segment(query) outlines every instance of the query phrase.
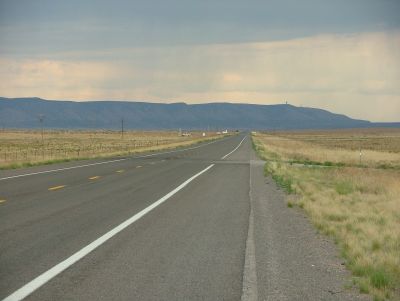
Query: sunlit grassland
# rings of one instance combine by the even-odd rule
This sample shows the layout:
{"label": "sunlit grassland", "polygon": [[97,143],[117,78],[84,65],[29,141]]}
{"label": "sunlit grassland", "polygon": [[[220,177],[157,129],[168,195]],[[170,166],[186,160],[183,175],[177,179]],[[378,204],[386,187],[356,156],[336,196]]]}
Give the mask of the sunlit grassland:
{"label": "sunlit grassland", "polygon": [[[354,275],[353,281],[363,293],[371,293],[376,300],[392,299],[400,300],[400,169],[400,130],[363,130],[357,131],[306,132],[253,134],[254,146],[260,155],[267,160],[266,173],[271,174],[278,184],[290,193],[297,194],[288,201],[288,207],[298,206],[304,209],[317,229],[333,238],[339,247],[348,267]],[[359,156],[361,142],[361,165]],[[347,140],[351,138],[356,144]]]}
{"label": "sunlit grassland", "polygon": [[278,132],[264,137],[268,143],[268,147],[267,151],[275,154],[277,158],[295,163],[313,163],[329,165],[338,165],[375,167],[384,168],[400,168],[400,130],[396,129],[381,130],[381,131],[375,129],[370,132],[363,130],[353,131],[344,130],[340,131],[296,132]]}
{"label": "sunlit grassland", "polygon": [[153,151],[191,145],[203,141],[213,139],[220,137],[213,133],[207,133],[205,137],[202,136],[202,132],[192,132],[190,136],[180,136],[177,131],[125,131],[123,135],[117,131],[89,131],[67,130],[47,130],[43,132],[43,140],[41,130],[4,130],[0,132],[0,168],[15,168],[40,164],[47,164],[66,161],[93,158],[125,155],[129,155],[142,152]]}

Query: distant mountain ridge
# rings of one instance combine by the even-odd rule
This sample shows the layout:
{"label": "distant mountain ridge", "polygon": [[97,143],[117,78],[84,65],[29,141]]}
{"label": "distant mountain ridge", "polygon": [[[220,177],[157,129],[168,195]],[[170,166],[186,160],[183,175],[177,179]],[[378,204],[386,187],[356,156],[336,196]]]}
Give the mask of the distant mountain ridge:
{"label": "distant mountain ridge", "polygon": [[0,128],[39,128],[38,115],[44,115],[44,127],[49,128],[82,129],[116,129],[120,127],[122,117],[124,121],[124,127],[128,129],[146,129],[150,130],[161,129],[220,129],[224,128],[233,129],[325,129],[334,128],[350,128],[384,126],[393,127],[399,127],[400,123],[373,123],[368,121],[352,119],[344,115],[336,114],[321,109],[300,107],[285,104],[273,105],[239,104],[233,103],[217,103],[197,104],[175,103],[166,104],[162,103],[156,103],[121,101],[93,101],[83,102],[46,100],[38,98],[0,98]]}

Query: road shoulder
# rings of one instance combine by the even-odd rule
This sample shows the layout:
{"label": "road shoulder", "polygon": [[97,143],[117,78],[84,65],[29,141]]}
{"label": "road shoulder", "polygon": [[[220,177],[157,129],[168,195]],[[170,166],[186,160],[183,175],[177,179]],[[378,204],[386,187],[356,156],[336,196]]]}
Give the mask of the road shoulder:
{"label": "road shoulder", "polygon": [[354,289],[345,288],[350,284],[350,274],[346,269],[334,243],[328,238],[317,233],[316,229],[311,225],[308,219],[300,209],[287,207],[285,199],[285,193],[278,188],[271,178],[264,177],[263,168],[264,164],[256,156],[254,151],[250,162],[251,184],[250,199],[254,217],[254,233],[258,300],[370,300],[369,296],[360,294]]}

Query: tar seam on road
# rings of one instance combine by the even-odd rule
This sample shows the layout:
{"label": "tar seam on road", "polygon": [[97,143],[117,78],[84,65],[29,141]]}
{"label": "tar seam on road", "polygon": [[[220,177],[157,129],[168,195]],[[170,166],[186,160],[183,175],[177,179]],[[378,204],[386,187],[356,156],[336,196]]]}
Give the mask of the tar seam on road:
{"label": "tar seam on road", "polygon": [[189,148],[176,150],[172,151],[157,153],[140,156],[132,157],[117,159],[106,161],[75,166],[56,169],[50,170],[31,173],[12,176],[0,178],[0,181],[10,179],[29,176],[34,175],[48,173],[73,169],[86,167],[98,165],[105,164],[122,161],[130,159],[137,159],[149,157],[166,154],[184,151],[196,149],[205,146],[228,139],[235,136],[230,136],[230,137],[218,140],[212,141],[208,143],[193,147]]}
{"label": "tar seam on road", "polygon": [[[36,290],[81,259],[87,255],[117,234],[141,218],[167,200],[177,193],[195,179],[213,167],[216,164],[212,164],[207,167],[190,178],[161,198],[147,207],[120,224],[97,239],[88,245],[84,247],[63,261],[48,270],[35,278],[1,301],[16,301],[21,300],[28,296]],[[223,157],[224,158],[234,152],[242,143],[246,137],[246,135],[234,150]]]}
{"label": "tar seam on road", "polygon": [[254,215],[252,201],[252,193],[251,189],[252,185],[251,166],[251,160],[250,162],[249,190],[250,213],[249,216],[249,220],[248,233],[246,242],[245,259],[243,277],[242,292],[241,301],[257,301],[258,299],[257,279],[256,260],[255,248],[254,233]]}

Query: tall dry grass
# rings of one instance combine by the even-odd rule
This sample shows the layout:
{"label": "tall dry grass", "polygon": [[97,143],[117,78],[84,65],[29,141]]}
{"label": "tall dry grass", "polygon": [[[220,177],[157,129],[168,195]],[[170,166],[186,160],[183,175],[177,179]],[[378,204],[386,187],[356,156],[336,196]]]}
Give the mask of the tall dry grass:
{"label": "tall dry grass", "polygon": [[4,130],[0,132],[0,168],[13,168],[38,164],[108,156],[126,155],[146,151],[151,151],[188,145],[211,139],[215,139],[218,137],[213,133],[207,133],[206,137],[202,137],[202,132],[193,132],[191,136],[184,137],[179,135],[177,131],[125,131],[123,137],[120,132],[114,131],[81,131],[59,130],[48,130],[44,131],[43,140],[41,130]]}
{"label": "tall dry grass", "polygon": [[372,129],[353,129],[331,130],[321,130],[287,131],[268,133],[276,136],[288,138],[293,140],[306,141],[316,144],[329,147],[345,149],[358,150],[360,147],[364,150],[373,150],[381,152],[391,152],[400,153],[400,128],[374,128]]}
{"label": "tall dry grass", "polygon": [[394,168],[400,168],[400,130],[391,136],[384,136],[387,138],[382,138],[380,134],[364,136],[355,136],[351,140],[348,136],[348,131],[343,138],[340,132],[334,132],[330,134],[326,132],[323,136],[320,132],[314,137],[308,132],[305,134],[298,133],[274,134],[265,134],[257,137],[268,147],[268,151],[276,154],[276,157],[282,160],[298,162],[307,161],[322,163],[344,164],[353,166],[360,165],[369,167]]}
{"label": "tall dry grass", "polygon": [[296,139],[292,139],[285,135],[259,135],[253,136],[254,144],[260,155],[269,161],[266,168],[282,186],[300,196],[290,200],[290,205],[295,204],[304,209],[318,229],[333,238],[338,245],[349,269],[354,273],[353,282],[359,286],[361,292],[373,294],[375,300],[400,299],[400,170],[376,168],[377,164],[382,162],[397,166],[399,150],[395,147],[393,152],[374,150],[372,155],[361,169],[356,166],[338,166],[324,167],[287,163],[299,158],[320,162],[329,161],[341,163],[356,163],[357,160],[349,160],[347,156],[353,152],[345,146],[339,147],[337,143],[334,148],[327,148],[318,136],[318,143],[310,142],[313,134],[307,133],[307,141],[301,141],[297,132]]}

